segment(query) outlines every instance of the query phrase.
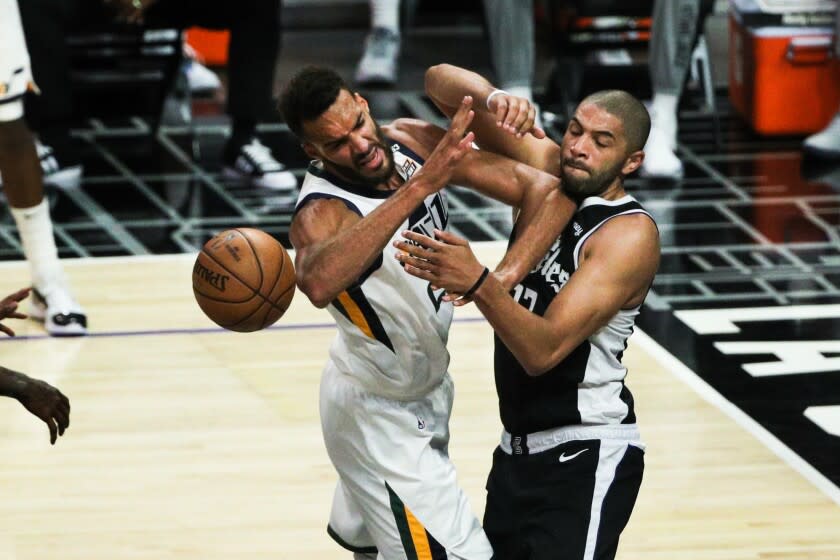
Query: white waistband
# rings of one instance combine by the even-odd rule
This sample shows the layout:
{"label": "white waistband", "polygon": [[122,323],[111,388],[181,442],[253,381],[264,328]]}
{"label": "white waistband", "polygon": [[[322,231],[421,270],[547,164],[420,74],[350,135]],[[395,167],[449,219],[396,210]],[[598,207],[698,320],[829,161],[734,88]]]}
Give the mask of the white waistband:
{"label": "white waistband", "polygon": [[636,424],[618,424],[612,425],[582,426],[584,425],[567,426],[529,434],[523,438],[519,436],[514,436],[503,430],[500,445],[501,450],[510,455],[523,455],[525,448],[531,454],[543,452],[570,441],[595,439],[618,440],[623,440],[643,450],[645,446],[641,441],[640,433]]}

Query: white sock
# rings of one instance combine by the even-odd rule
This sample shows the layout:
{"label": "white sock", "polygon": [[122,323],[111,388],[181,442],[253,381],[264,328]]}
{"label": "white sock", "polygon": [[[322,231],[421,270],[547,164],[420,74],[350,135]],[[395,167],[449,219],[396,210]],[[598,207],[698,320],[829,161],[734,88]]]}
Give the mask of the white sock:
{"label": "white sock", "polygon": [[371,20],[371,28],[383,28],[393,32],[399,34],[399,18],[400,0],[370,0]]}
{"label": "white sock", "polygon": [[9,208],[15,220],[22,243],[24,252],[30,267],[33,286],[41,292],[46,293],[57,283],[63,283],[63,275],[53,235],[53,229],[46,197],[38,205],[28,208]]}
{"label": "white sock", "polygon": [[672,149],[676,148],[677,126],[677,111],[678,97],[673,94],[656,93],[651,104],[651,116],[653,126],[662,132]]}

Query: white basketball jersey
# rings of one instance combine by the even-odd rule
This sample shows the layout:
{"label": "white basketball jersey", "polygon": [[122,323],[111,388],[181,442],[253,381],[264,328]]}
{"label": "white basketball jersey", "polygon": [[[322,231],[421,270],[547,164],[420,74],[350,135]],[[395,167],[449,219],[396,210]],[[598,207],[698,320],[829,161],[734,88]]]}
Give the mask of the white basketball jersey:
{"label": "white basketball jersey", "polygon": [[[396,250],[390,241],[373,264],[355,283],[340,294],[327,308],[338,325],[338,335],[330,349],[330,358],[340,372],[352,378],[368,392],[396,400],[411,400],[427,393],[441,382],[448,368],[449,358],[446,346],[453,310],[452,304],[442,302],[443,291],[432,292],[430,283],[407,274],[395,256]],[[306,174],[297,203],[297,210],[314,199],[325,198],[340,199],[351,210],[363,217],[371,213],[395,191],[382,191],[349,183],[326,171],[319,162],[313,162]],[[441,192],[428,197],[397,230],[391,240],[401,239],[401,232],[407,229],[431,236],[435,228],[442,230],[447,227],[448,215],[445,195]],[[423,160],[403,145],[394,142],[391,147],[397,169],[407,179],[422,166]]]}

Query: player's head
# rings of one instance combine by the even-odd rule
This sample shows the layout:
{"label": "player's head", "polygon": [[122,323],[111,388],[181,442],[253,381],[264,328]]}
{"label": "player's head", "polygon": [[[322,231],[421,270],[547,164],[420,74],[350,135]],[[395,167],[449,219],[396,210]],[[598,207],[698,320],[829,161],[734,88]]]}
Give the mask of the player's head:
{"label": "player's head", "polygon": [[371,115],[367,101],[359,93],[352,92],[344,80],[333,70],[320,67],[308,67],[297,73],[284,90],[280,102],[280,110],[287,124],[301,141],[304,150],[309,156],[322,161],[329,170],[352,182],[375,185],[387,180],[393,171],[393,156],[380,128]]}
{"label": "player's head", "polygon": [[642,103],[628,92],[617,90],[608,90],[595,93],[587,97],[579,104],[562,140],[561,176],[565,192],[578,200],[591,196],[600,196],[612,188],[623,184],[623,178],[639,168],[644,158],[643,149],[651,127],[650,116]]}

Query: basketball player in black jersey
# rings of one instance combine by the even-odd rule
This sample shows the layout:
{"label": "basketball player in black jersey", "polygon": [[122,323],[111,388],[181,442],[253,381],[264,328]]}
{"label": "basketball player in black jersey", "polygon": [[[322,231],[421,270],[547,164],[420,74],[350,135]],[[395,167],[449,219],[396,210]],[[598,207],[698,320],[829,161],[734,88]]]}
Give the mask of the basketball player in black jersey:
{"label": "basketball player in black jersey", "polygon": [[[59,435],[63,435],[69,424],[70,404],[68,398],[57,389],[45,382],[28,376],[22,373],[0,366],[0,395],[15,398],[31,413],[46,423],[49,429],[51,444],[55,443]],[[30,293],[31,289],[27,288],[18,291],[0,300],[0,321],[9,318],[23,319],[27,316],[17,311],[19,302],[26,298]],[[6,325],[0,324],[0,331],[9,336],[14,336],[14,331]]]}
{"label": "basketball player in black jersey", "polygon": [[451,114],[452,101],[466,94],[474,96],[476,107],[487,107],[483,115],[477,110],[473,128],[478,143],[560,175],[565,192],[578,200],[579,208],[539,264],[510,292],[476,259],[465,240],[446,232],[435,232],[437,239],[404,232],[410,242],[395,243],[406,271],[448,291],[450,300],[458,294],[469,294],[496,331],[495,376],[504,431],[487,484],[488,493],[484,527],[497,559],[612,559],[642,483],[643,449],[636,423],[632,396],[624,382],[627,370],[620,362],[634,323],[658,267],[660,252],[658,230],[652,218],[624,188],[624,178],[640,167],[651,122],[644,106],[627,92],[613,90],[593,94],[580,102],[559,147],[548,139],[531,136],[532,118],[521,106],[521,101],[495,89],[478,75],[456,67],[438,65],[427,72],[427,91],[442,109]]}

